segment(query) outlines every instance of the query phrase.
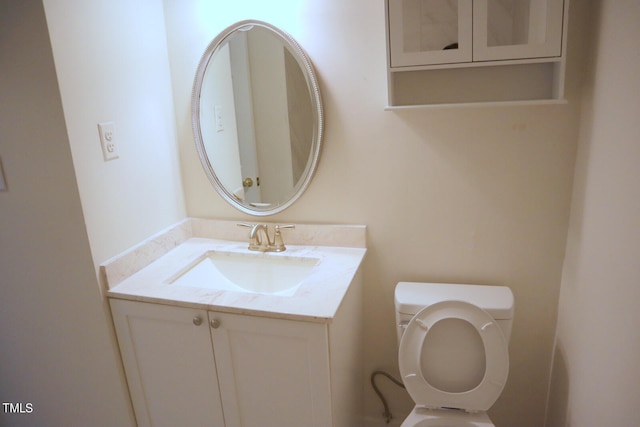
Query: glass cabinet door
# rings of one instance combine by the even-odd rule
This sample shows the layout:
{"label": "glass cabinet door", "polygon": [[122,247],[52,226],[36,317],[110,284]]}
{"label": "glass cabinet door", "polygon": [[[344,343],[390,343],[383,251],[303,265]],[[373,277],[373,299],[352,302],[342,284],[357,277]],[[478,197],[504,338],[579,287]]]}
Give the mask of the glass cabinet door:
{"label": "glass cabinet door", "polygon": [[472,5],[472,0],[388,0],[388,7],[390,55],[391,67],[397,67],[465,62],[472,62],[472,29],[471,22],[473,18]]}
{"label": "glass cabinet door", "polygon": [[473,6],[474,38],[473,53],[474,61],[481,61],[561,56],[563,9],[563,0],[475,0]]}

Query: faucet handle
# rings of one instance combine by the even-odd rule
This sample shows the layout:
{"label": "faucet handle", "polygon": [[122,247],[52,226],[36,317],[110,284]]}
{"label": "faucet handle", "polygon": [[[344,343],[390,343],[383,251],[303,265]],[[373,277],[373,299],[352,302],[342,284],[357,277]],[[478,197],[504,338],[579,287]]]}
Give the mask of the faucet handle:
{"label": "faucet handle", "polygon": [[274,251],[279,252],[285,251],[286,249],[280,230],[283,229],[289,228],[290,229],[295,228],[295,225],[276,225],[275,227],[274,242]]}
{"label": "faucet handle", "polygon": [[239,222],[241,223],[238,223],[235,225],[239,226],[251,228],[255,225],[253,224],[243,222]]}
{"label": "faucet handle", "polygon": [[280,230],[281,229],[291,229],[295,228],[295,225],[289,224],[287,225],[276,225],[275,227],[276,231]]}

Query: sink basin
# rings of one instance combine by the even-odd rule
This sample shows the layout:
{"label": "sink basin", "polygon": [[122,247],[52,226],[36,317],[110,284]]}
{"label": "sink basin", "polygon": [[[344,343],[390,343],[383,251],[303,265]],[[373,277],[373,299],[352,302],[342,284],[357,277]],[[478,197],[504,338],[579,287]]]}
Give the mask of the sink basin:
{"label": "sink basin", "polygon": [[289,296],[294,294],[302,282],[311,272],[318,262],[318,258],[302,257],[295,257],[278,254],[261,253],[255,254],[215,251],[208,251],[169,279],[169,283],[176,285],[220,290]]}

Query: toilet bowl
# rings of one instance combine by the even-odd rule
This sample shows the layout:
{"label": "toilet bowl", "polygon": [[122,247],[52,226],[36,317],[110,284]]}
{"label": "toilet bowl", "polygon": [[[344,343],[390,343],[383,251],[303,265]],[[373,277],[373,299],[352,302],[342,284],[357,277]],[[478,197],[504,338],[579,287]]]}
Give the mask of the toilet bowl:
{"label": "toilet bowl", "polygon": [[509,367],[508,344],[513,314],[513,296],[509,288],[505,287],[400,282],[396,287],[395,298],[399,345],[399,368],[405,386],[416,405],[401,427],[430,426],[493,426],[486,412],[495,402],[500,395],[506,383]]}

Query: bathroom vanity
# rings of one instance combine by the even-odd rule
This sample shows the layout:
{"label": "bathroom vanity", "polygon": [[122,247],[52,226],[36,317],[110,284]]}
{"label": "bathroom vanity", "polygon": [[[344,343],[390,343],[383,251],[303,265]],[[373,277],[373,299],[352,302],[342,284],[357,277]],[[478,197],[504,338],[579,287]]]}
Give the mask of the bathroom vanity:
{"label": "bathroom vanity", "polygon": [[[361,426],[363,377],[362,364],[362,318],[360,265],[366,253],[365,226],[296,225],[296,229],[283,231],[288,250],[280,253],[259,253],[248,250],[248,232],[231,221],[188,219],[103,264],[100,273],[109,298],[122,359],[137,421],[140,426],[176,425],[245,426]],[[218,260],[217,255],[226,263],[239,259],[245,273],[256,265],[264,288],[250,289],[251,283],[229,273]],[[287,276],[299,277],[282,288],[268,288],[270,282],[283,282],[277,276],[281,270]],[[211,272],[230,274],[227,281],[221,276],[207,282]],[[294,274],[286,268],[299,268],[303,263],[305,267]]]}
{"label": "bathroom vanity", "polygon": [[[271,240],[272,225],[189,219],[101,265],[101,280],[106,288],[135,415],[139,426],[292,427],[354,427],[362,424],[363,407],[361,264],[366,252],[365,226],[280,224]],[[277,214],[295,202],[309,185],[317,167],[322,143],[324,119],[320,92],[311,61],[298,43],[287,33],[264,21],[241,21],[223,30],[206,48],[195,74],[191,108],[194,141],[204,173],[220,196],[235,208],[255,217]]]}

